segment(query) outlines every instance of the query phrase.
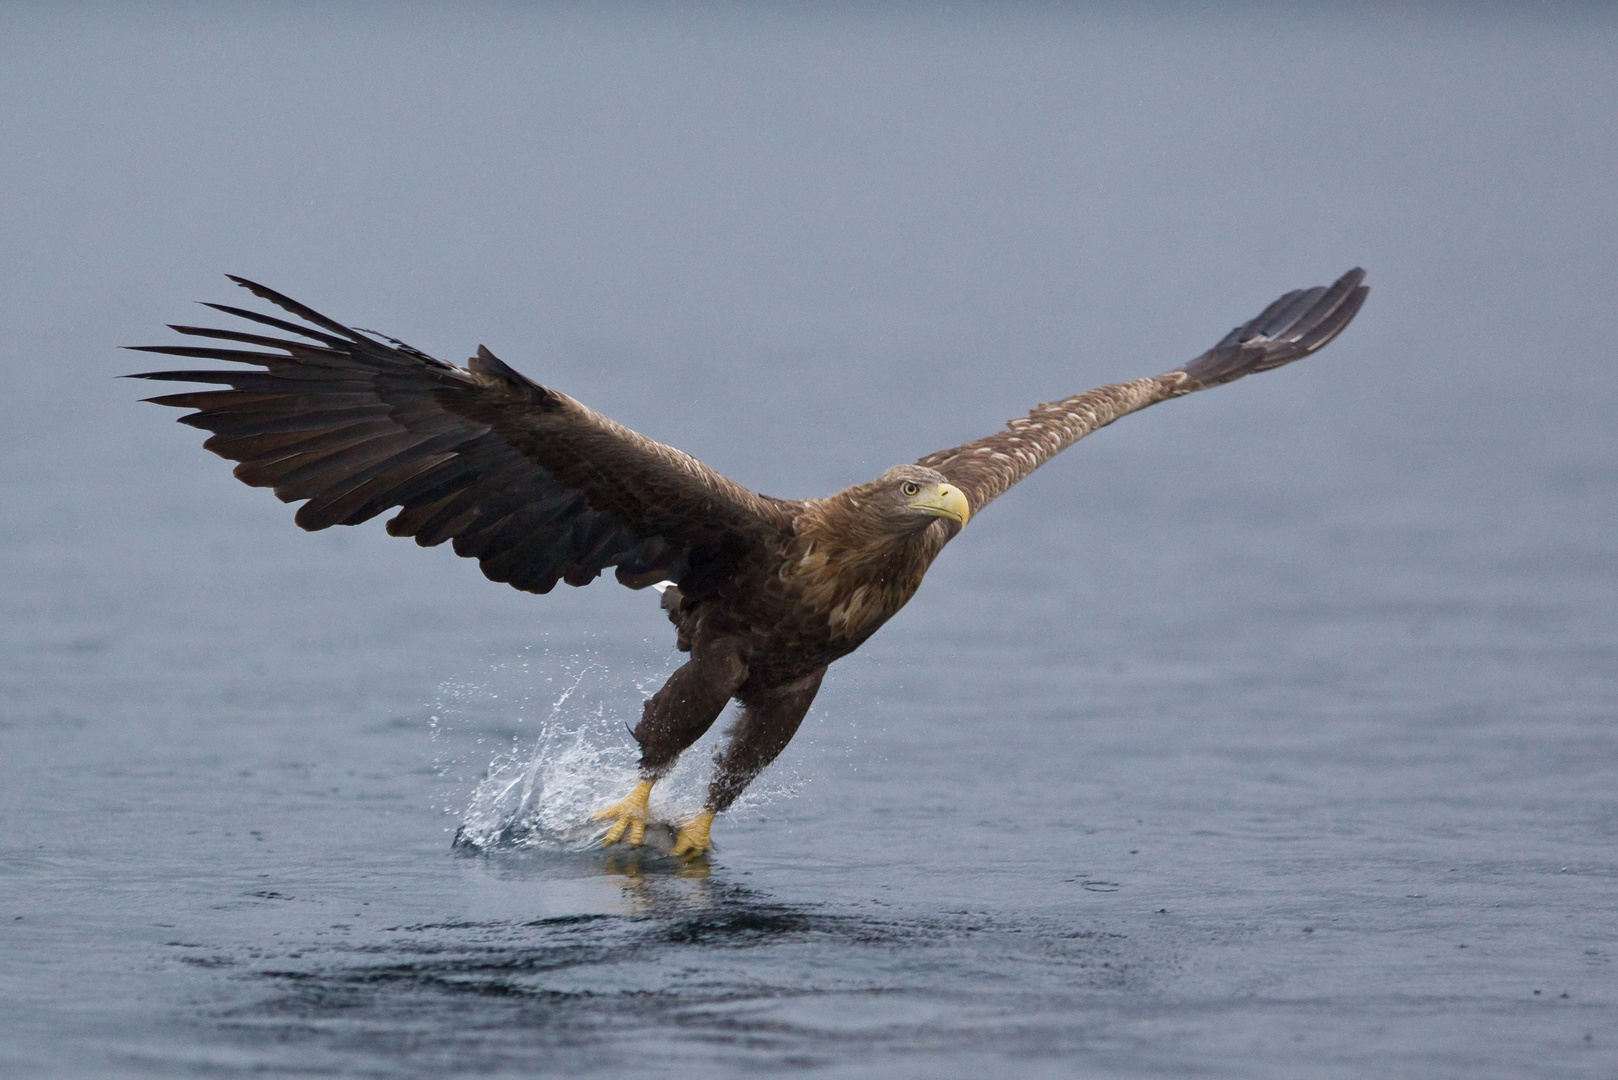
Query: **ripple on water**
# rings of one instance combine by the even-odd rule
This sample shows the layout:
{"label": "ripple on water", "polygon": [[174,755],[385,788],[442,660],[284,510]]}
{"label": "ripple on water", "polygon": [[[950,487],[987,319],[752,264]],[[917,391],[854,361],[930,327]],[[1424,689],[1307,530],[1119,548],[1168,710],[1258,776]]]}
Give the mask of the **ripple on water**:
{"label": "ripple on water", "polygon": [[[259,964],[253,976],[276,987],[268,997],[220,1017],[236,1038],[367,1054],[441,1055],[462,1070],[546,1064],[588,1070],[636,1060],[656,1073],[698,1053],[744,1061],[832,1060],[855,1053],[966,1049],[987,1036],[1012,1036],[1030,1024],[1042,1031],[1035,1041],[1057,1036],[1036,1019],[1057,1003],[1071,1009],[1074,996],[1105,999],[1137,984],[1150,966],[1122,934],[1074,930],[1070,924],[962,913],[891,917],[791,904],[654,859],[607,861],[601,852],[590,856],[643,901],[639,913],[574,915],[536,920],[426,923],[393,927],[363,946],[323,943],[305,947],[299,960]],[[940,985],[977,986],[971,1002],[939,998]]]}

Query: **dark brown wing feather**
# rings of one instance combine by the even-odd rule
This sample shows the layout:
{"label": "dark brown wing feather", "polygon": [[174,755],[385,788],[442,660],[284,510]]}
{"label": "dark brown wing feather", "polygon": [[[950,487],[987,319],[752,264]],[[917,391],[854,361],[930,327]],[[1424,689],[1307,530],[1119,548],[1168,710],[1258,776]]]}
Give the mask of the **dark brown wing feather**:
{"label": "dark brown wing feather", "polygon": [[1362,283],[1366,271],[1355,267],[1331,285],[1285,293],[1251,321],[1235,328],[1211,349],[1180,369],[1198,384],[1190,389],[1200,389],[1229,382],[1249,374],[1282,366],[1319,350],[1341,332],[1356,315],[1368,295],[1369,288]]}
{"label": "dark brown wing feather", "polygon": [[387,529],[426,546],[451,540],[457,554],[478,559],[486,576],[529,592],[548,593],[559,580],[582,586],[613,565],[621,582],[637,588],[668,578],[696,597],[713,590],[760,546],[773,546],[790,523],[790,506],[736,485],[689,455],[628,430],[567,396],[527,380],[482,347],[465,370],[380,335],[352,330],[260,285],[231,279],[312,326],[218,304],[214,309],[296,336],[292,338],[201,327],[173,326],[181,334],[257,347],[249,349],[180,345],[140,347],[138,351],[253,365],[259,370],[159,371],[132,377],[228,386],[149,399],[155,403],[198,410],[180,421],[213,432],[205,447],[239,464],[234,473],[248,485],[271,487],[283,501],[305,500],[295,520],[309,530],[362,522],[397,507]]}
{"label": "dark brown wing feather", "polygon": [[996,434],[921,458],[918,464],[938,470],[966,494],[974,514],[1073,442],[1127,414],[1165,400],[1287,364],[1319,350],[1345,328],[1359,310],[1368,293],[1363,270],[1355,268],[1330,285],[1286,293],[1265,309],[1259,316],[1234,329],[1213,348],[1180,369],[1159,376],[1094,389],[1057,402],[1043,403]]}

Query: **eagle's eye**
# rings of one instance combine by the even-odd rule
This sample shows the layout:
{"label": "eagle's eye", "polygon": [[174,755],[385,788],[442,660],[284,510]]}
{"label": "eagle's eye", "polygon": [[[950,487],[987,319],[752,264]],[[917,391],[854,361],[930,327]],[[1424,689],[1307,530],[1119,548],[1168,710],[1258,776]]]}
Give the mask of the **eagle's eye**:
{"label": "eagle's eye", "polygon": [[904,495],[908,497],[912,497],[919,493],[919,485],[914,482],[904,482],[901,489]]}

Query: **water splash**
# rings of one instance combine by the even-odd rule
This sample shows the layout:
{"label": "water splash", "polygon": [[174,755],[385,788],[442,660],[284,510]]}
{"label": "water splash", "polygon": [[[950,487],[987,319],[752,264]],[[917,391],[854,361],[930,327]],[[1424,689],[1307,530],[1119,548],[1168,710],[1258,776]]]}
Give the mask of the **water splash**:
{"label": "water splash", "polygon": [[[594,811],[622,797],[638,778],[638,750],[621,715],[632,703],[636,710],[648,687],[660,684],[663,674],[635,679],[627,686],[612,678],[608,666],[575,656],[563,664],[571,672],[533,735],[511,734],[510,749],[495,752],[464,804],[454,842],[456,847],[478,851],[547,848],[567,850],[593,847],[608,826],[592,817]],[[456,683],[443,686],[433,728],[438,738],[477,736],[467,756],[481,758],[484,744],[512,723],[523,724],[522,708],[531,700],[526,692],[503,699],[491,684]],[[651,805],[652,815],[661,825],[648,828],[647,846],[665,851],[672,844],[673,826],[700,808],[703,780],[696,766],[705,756],[692,752],[693,763],[680,766],[659,784]],[[464,760],[443,758],[439,769],[447,773]],[[519,715],[505,716],[515,702]]]}
{"label": "water splash", "polygon": [[592,810],[611,801],[612,793],[633,783],[635,771],[621,730],[613,730],[601,715],[580,719],[568,712],[569,702],[598,667],[591,665],[581,670],[555,701],[531,745],[496,755],[465,808],[455,844],[475,849],[516,848],[546,845],[572,846],[590,840],[598,830],[590,818]]}
{"label": "water splash", "polygon": [[[454,846],[473,851],[542,849],[581,850],[595,846],[608,827],[592,813],[624,796],[638,779],[638,748],[627,729],[626,714],[639,715],[641,701],[667,677],[667,671],[645,672],[628,679],[612,672],[623,668],[621,656],[608,663],[575,653],[561,661],[562,672],[543,681],[562,684],[536,728],[524,722],[535,696],[530,665],[491,665],[491,678],[484,682],[456,682],[443,685],[431,728],[442,747],[437,768],[464,795],[446,791],[444,810],[459,817]],[[685,752],[673,770],[653,789],[645,845],[653,851],[668,851],[678,825],[701,809],[712,765],[711,749],[729,723],[723,717],[705,738]],[[793,770],[776,767],[759,779],[733,807],[732,814],[756,811],[778,799],[794,795],[806,781]],[[486,758],[488,742],[506,743],[507,747]]]}

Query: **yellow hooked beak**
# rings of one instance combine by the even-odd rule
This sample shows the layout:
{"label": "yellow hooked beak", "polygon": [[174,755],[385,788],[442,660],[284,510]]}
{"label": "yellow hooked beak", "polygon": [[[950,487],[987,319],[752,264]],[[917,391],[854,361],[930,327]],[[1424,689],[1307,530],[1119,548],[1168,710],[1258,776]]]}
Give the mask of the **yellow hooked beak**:
{"label": "yellow hooked beak", "polygon": [[970,518],[970,508],[967,498],[959,489],[948,483],[942,483],[935,485],[925,486],[906,504],[911,508],[931,515],[950,519],[964,526]]}

